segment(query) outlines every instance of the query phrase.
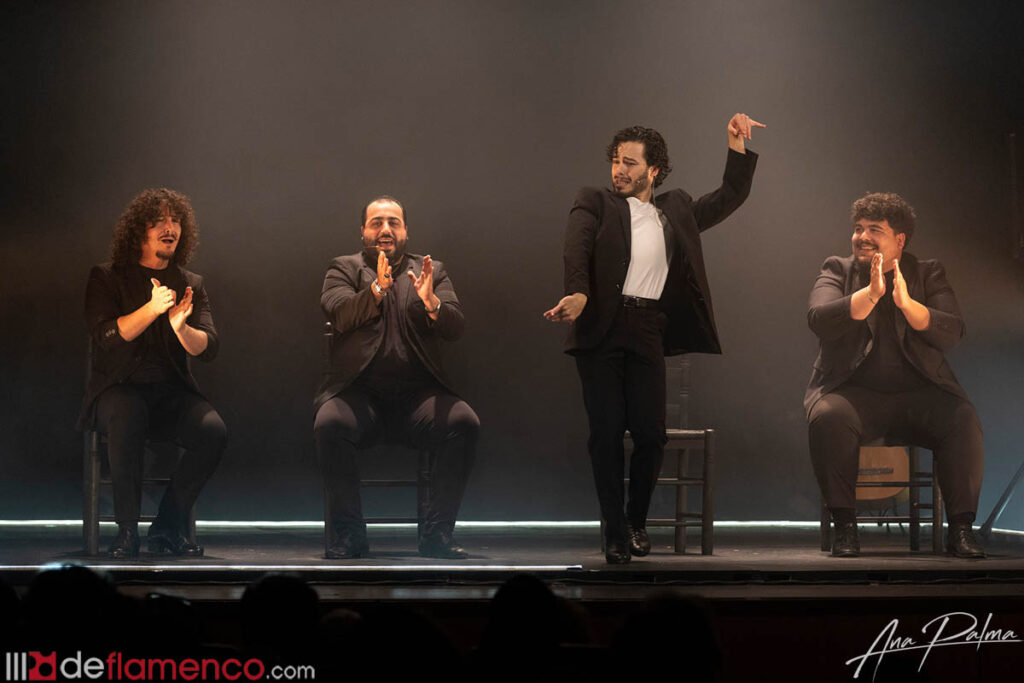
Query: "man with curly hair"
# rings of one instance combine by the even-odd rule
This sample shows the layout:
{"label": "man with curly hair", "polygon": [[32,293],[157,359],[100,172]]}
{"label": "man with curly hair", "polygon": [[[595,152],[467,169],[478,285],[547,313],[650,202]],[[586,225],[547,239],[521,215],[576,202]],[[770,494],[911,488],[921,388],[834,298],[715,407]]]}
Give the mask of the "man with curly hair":
{"label": "man with curly hair", "polygon": [[913,208],[896,193],[869,193],[852,203],[852,254],[846,257],[832,256],[826,259],[810,293],[808,324],[821,342],[805,397],[813,469],[834,524],[832,556],[856,557],[860,550],[856,523],[855,494],[860,444],[886,436],[931,449],[949,520],[946,550],[957,557],[979,558],[985,555],[972,530],[981,486],[984,457],[981,425],[975,410],[943,355],[963,338],[965,327],[955,296],[939,261],[918,259],[905,250],[914,234],[916,218]]}
{"label": "man with curly hair", "polygon": [[[653,129],[637,126],[618,131],[606,150],[611,166],[612,188],[582,188],[570,212],[564,247],[564,298],[543,314],[548,320],[572,324],[564,350],[576,358],[591,430],[588,444],[605,531],[606,561],[617,565],[651,552],[645,525],[652,492],[661,467],[665,437],[665,356],[691,352],[721,353],[700,244],[700,233],[725,219],[744,202],[750,191],[757,155],[744,147],[753,127],[765,127],[743,114],[735,114],[727,125],[729,151],[723,181],[720,188],[695,200],[679,188],[653,197],[653,189],[661,185],[672,169],[663,137]],[[628,428],[634,445],[630,463],[629,501],[624,502],[624,433]]]}
{"label": "man with curly hair", "polygon": [[116,226],[111,247],[111,262],[91,268],[86,291],[85,314],[92,350],[90,372],[79,426],[96,428],[107,436],[117,535],[107,554],[116,560],[138,557],[140,544],[138,529],[145,439],[173,440],[185,449],[160,504],[158,514],[148,533],[148,548],[152,552],[183,556],[202,556],[203,548],[187,536],[188,513],[220,460],[226,444],[226,428],[221,418],[200,392],[188,365],[190,356],[209,361],[218,353],[218,339],[202,277],[185,269],[199,240],[195,216],[188,197],[163,187],[144,190],[132,200]]}

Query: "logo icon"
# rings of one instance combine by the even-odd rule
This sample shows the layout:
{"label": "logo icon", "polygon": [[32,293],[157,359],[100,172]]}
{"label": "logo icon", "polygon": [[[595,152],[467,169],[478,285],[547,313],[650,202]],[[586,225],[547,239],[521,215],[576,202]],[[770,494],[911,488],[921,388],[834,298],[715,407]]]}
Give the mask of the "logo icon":
{"label": "logo icon", "polygon": [[[38,652],[17,653],[7,652],[5,656],[5,673],[8,681],[55,681],[57,670],[56,651],[46,654]],[[28,659],[31,658],[31,667]]]}

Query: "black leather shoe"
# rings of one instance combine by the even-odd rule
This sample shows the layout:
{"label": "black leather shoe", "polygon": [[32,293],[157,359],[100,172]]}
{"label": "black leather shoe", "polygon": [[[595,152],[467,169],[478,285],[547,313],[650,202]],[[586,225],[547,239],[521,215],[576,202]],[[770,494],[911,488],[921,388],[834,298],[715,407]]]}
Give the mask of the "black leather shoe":
{"label": "black leather shoe", "polygon": [[419,553],[421,556],[441,559],[452,559],[459,560],[468,558],[469,554],[453,540],[450,536],[444,535],[439,535],[435,536],[427,536],[422,539],[419,544]]}
{"label": "black leather shoe", "polygon": [[631,556],[645,556],[649,554],[651,550],[651,545],[646,528],[635,528],[629,527],[629,543]]}
{"label": "black leather shoe", "polygon": [[954,523],[949,525],[946,546],[947,552],[959,558],[985,558],[986,555],[981,545],[975,536],[971,524]]}
{"label": "black leather shoe", "polygon": [[353,541],[349,540],[341,541],[336,544],[331,546],[326,550],[324,555],[326,559],[342,560],[357,559],[366,556],[369,552],[369,544],[364,538],[362,541]]}
{"label": "black leather shoe", "polygon": [[606,563],[612,565],[625,564],[629,563],[631,559],[630,548],[630,543],[627,539],[613,540],[606,537],[604,545]]}
{"label": "black leather shoe", "polygon": [[834,521],[833,540],[831,554],[834,557],[856,557],[860,555],[860,550],[857,526],[856,522],[840,523]]}
{"label": "black leather shoe", "polygon": [[151,529],[147,537],[148,550],[153,553],[189,557],[198,557],[204,554],[204,547],[191,542],[184,536],[178,532],[155,532]]}
{"label": "black leather shoe", "polygon": [[119,560],[124,559],[138,558],[140,546],[140,540],[137,527],[134,525],[119,525],[118,534],[108,550],[108,557]]}

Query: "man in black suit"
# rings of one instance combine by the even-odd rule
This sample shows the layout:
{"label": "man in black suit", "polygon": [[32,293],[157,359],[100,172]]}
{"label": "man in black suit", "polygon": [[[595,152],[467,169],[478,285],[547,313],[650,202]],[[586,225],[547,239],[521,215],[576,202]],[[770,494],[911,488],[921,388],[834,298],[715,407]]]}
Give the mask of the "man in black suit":
{"label": "man in black suit", "polygon": [[[720,353],[699,235],[731,214],[748,196],[758,155],[744,148],[754,126],[765,127],[743,114],[736,114],[727,125],[729,149],[722,187],[696,200],[679,188],[651,198],[671,170],[665,142],[657,131],[639,126],[620,130],[606,150],[611,165],[613,189],[585,188],[579,192],[569,217],[564,249],[565,295],[544,317],[572,324],[564,350],[576,358],[590,425],[589,449],[605,530],[606,560],[614,565],[629,562],[631,555],[648,555],[651,546],[645,527],[652,491],[660,471],[665,440],[665,356],[691,352]],[[624,507],[624,432],[629,429],[634,445],[630,466],[629,503]]]}
{"label": "man in black suit", "polygon": [[[385,439],[432,452],[433,463],[428,505],[418,548],[422,556],[461,560],[468,555],[452,538],[453,528],[474,457],[480,423],[473,409],[455,394],[441,370],[440,342],[457,340],[463,333],[464,319],[458,298],[441,262],[405,252],[408,238],[405,208],[393,197],[380,196],[364,207],[360,231],[364,248],[360,253],[337,257],[327,271],[321,295],[321,308],[334,329],[330,365],[315,399],[315,444],[332,502],[329,514],[337,537],[330,540],[325,556],[330,559],[353,559],[368,553],[365,522],[361,511],[357,451]],[[408,275],[392,277],[392,271]]]}
{"label": "man in black suit", "polygon": [[191,356],[209,361],[216,356],[219,343],[202,277],[185,269],[199,240],[195,216],[187,196],[162,187],[143,191],[134,198],[116,225],[110,263],[92,267],[87,284],[85,314],[93,350],[80,427],[93,427],[106,434],[118,533],[107,554],[116,559],[135,558],[139,552],[138,527],[145,441],[148,436],[173,440],[185,448],[147,536],[150,551],[188,556],[201,556],[204,549],[187,538],[186,525],[189,511],[220,460],[226,444],[226,427],[218,414],[203,396],[188,366]]}
{"label": "man in black suit", "polygon": [[820,349],[805,396],[811,456],[815,474],[834,523],[832,556],[851,557],[860,554],[854,505],[860,443],[887,436],[931,449],[949,520],[947,550],[958,557],[985,557],[972,529],[982,480],[984,458],[982,432],[977,414],[943,355],[961,340],[966,328],[942,265],[936,260],[919,260],[905,250],[915,230],[915,211],[897,194],[871,192],[852,205],[852,256],[827,258],[811,292],[807,323],[820,340]]}

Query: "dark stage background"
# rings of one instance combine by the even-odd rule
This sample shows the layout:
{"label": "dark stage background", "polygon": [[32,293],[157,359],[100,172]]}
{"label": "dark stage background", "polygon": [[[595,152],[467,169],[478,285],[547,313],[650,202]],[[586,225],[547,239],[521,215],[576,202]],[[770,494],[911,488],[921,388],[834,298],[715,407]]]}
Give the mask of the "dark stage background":
{"label": "dark stage background", "polygon": [[[88,267],[105,260],[111,228],[130,197],[145,186],[170,186],[192,196],[203,242],[192,267],[206,276],[223,345],[216,362],[196,365],[196,375],[230,427],[230,451],[199,504],[207,519],[320,519],[321,489],[311,442],[311,398],[322,364],[320,285],[330,257],[358,250],[358,210],[378,192],[399,196],[409,209],[411,249],[446,261],[470,323],[465,338],[449,348],[446,367],[484,422],[479,458],[464,507],[463,519],[594,519],[597,509],[585,447],[585,420],[574,365],[560,350],[565,331],[540,317],[561,295],[561,242],[567,211],[578,186],[608,182],[603,149],[615,129],[640,122],[665,134],[676,169],[668,183],[699,195],[717,186],[726,154],[725,123],[738,110],[767,123],[750,146],[762,155],[752,195],[736,216],[705,235],[705,249],[725,356],[694,356],[691,424],[720,430],[718,517],[725,519],[815,519],[818,496],[808,459],[801,399],[817,345],[805,322],[806,295],[824,257],[849,251],[848,204],[866,190],[901,192],[920,217],[913,252],[945,261],[970,331],[950,360],[981,414],[988,444],[980,515],[983,519],[1024,456],[1021,380],[1024,376],[1023,265],[1014,259],[1008,134],[1021,128],[1021,11],[1009,3],[837,2],[240,2],[6,3],[0,15],[3,63],[0,316],[3,389],[0,399],[0,518],[73,518],[78,515],[81,445],[73,426],[82,392],[86,340],[81,308]],[[1024,493],[1011,503],[1000,525],[1024,529]]]}

